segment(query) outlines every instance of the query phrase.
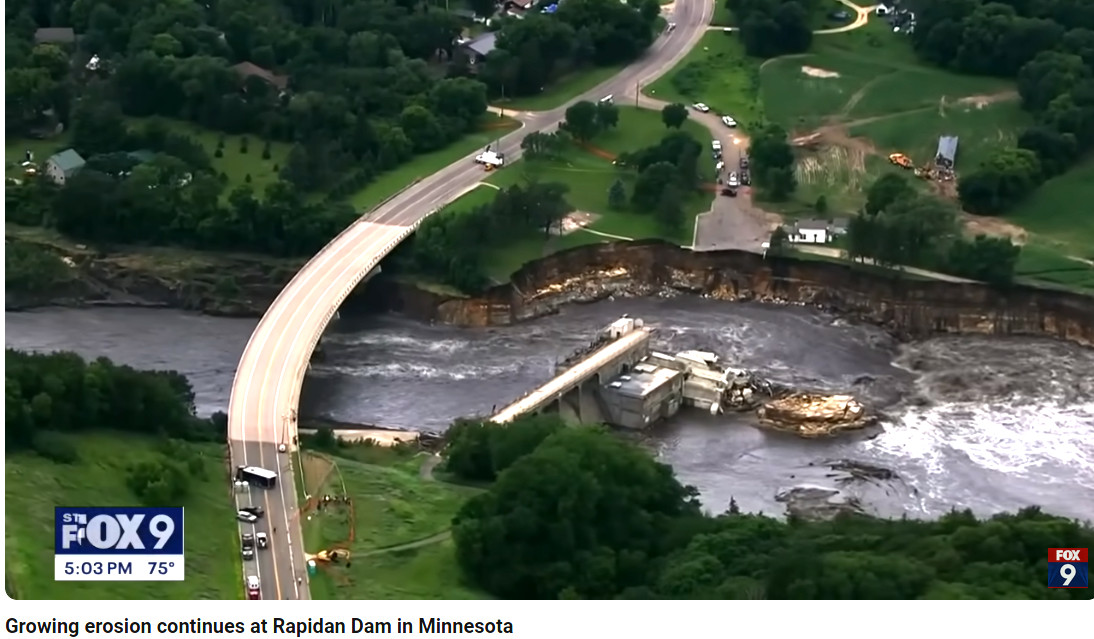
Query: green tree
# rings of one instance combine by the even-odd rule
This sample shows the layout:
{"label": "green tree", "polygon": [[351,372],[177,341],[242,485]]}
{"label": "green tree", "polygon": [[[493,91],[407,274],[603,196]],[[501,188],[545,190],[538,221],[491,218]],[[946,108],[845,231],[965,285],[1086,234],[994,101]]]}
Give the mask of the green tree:
{"label": "green tree", "polygon": [[598,106],[589,101],[582,101],[576,103],[568,108],[565,113],[565,127],[579,141],[587,142],[600,132],[600,124],[598,120]]}
{"label": "green tree", "polygon": [[675,103],[664,106],[661,112],[662,121],[667,128],[674,129],[680,129],[689,117],[689,111],[685,105],[678,103]]}
{"label": "green tree", "polygon": [[636,179],[632,196],[632,201],[638,210],[649,212],[655,211],[661,203],[664,194],[669,188],[677,183],[679,176],[677,168],[669,162],[658,162],[643,169]]}
{"label": "green tree", "polygon": [[616,179],[609,188],[608,197],[608,206],[614,210],[622,210],[626,205],[627,195],[625,187],[621,179]]}

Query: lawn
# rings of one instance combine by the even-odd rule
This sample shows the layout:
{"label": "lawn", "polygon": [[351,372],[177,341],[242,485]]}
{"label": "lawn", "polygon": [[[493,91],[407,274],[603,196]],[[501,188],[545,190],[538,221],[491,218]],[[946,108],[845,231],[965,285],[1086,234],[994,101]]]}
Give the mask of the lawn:
{"label": "lawn", "polygon": [[525,111],[547,111],[561,106],[608,80],[620,72],[622,66],[611,66],[607,67],[595,67],[573,72],[565,75],[549,85],[543,92],[537,95],[496,101],[496,105],[504,108]]}
{"label": "lawn", "polygon": [[5,151],[5,173],[7,178],[21,179],[25,176],[21,163],[26,160],[25,153],[30,150],[33,157],[32,161],[43,168],[47,159],[58,152],[69,148],[68,135],[63,134],[46,140],[10,138],[6,140]]}
{"label": "lawn", "polygon": [[[621,105],[618,109],[620,118],[617,127],[599,135],[594,142],[595,146],[616,155],[658,144],[663,137],[673,131],[663,125],[660,111]],[[688,133],[705,146],[710,138],[710,131],[700,123],[689,118],[682,127],[683,132]]]}
{"label": "lawn", "polygon": [[1013,83],[1003,79],[960,75],[926,65],[917,60],[906,37],[889,32],[884,21],[874,20],[867,26],[852,32],[817,36],[809,54],[772,60],[763,65],[761,72],[762,96],[768,118],[790,129],[810,129],[830,121],[846,121],[937,106],[972,96],[996,95],[1013,89]]}
{"label": "lawn", "polygon": [[[344,506],[328,506],[318,511],[310,511],[304,524],[305,549],[310,552],[332,547],[348,548],[353,553],[351,565],[323,565],[311,584],[313,597],[334,599],[469,598],[479,596],[462,585],[447,533],[452,518],[467,498],[477,493],[478,489],[446,483],[423,477],[420,468],[426,457],[419,456],[409,459],[397,459],[389,463],[364,463],[341,457],[333,457],[337,470],[329,474],[319,494],[341,495],[343,485],[352,502],[353,511]],[[422,545],[403,549],[394,548],[416,542]]]}
{"label": "lawn", "polygon": [[1046,282],[1088,294],[1094,294],[1094,266],[1068,257],[1061,252],[1058,247],[1036,243],[1031,243],[1022,247],[1022,251],[1015,269],[1015,276],[1021,280],[1028,280],[1032,283]]}
{"label": "lawn", "polygon": [[451,164],[493,142],[498,138],[517,128],[519,123],[507,117],[503,118],[487,114],[479,131],[465,136],[456,142],[442,149],[426,154],[416,156],[406,163],[381,175],[372,183],[350,197],[350,203],[357,209],[364,211],[371,209],[418,179],[430,176]]}
{"label": "lawn", "polygon": [[714,26],[731,27],[736,26],[736,19],[732,12],[725,4],[724,0],[715,0],[715,7],[710,24]]}
{"label": "lawn", "polygon": [[958,172],[975,170],[994,150],[1015,143],[1019,131],[1031,123],[1030,116],[1022,110],[1019,103],[1010,101],[981,106],[970,104],[960,104],[941,109],[931,109],[903,114],[851,127],[849,133],[853,136],[868,139],[880,154],[885,155],[894,152],[906,153],[918,166],[932,159],[937,149],[939,135],[957,135],[960,139],[956,167]]}
{"label": "lawn", "polygon": [[664,101],[685,103],[704,102],[716,113],[732,115],[744,130],[753,129],[764,121],[759,91],[760,62],[745,55],[739,37],[714,30],[704,35],[696,46],[670,72],[643,88],[645,94]]}
{"label": "lawn", "polygon": [[5,456],[6,582],[8,595],[21,599],[179,600],[202,599],[238,599],[242,597],[241,567],[233,502],[224,478],[225,450],[223,445],[200,445],[208,458],[205,481],[194,485],[185,503],[185,580],[180,582],[98,582],[54,581],[53,539],[55,506],[140,506],[125,485],[126,468],[135,462],[159,455],[152,440],[129,434],[70,435],[81,457],[74,465],[60,465],[37,456],[20,453]]}
{"label": "lawn", "polygon": [[[180,120],[164,120],[174,131],[188,136],[201,145],[211,159],[215,170],[226,175],[228,179],[225,196],[240,185],[247,183],[247,175],[251,176],[250,183],[257,195],[262,196],[267,186],[278,180],[280,169],[285,165],[291,146],[287,143],[275,141],[270,142],[271,157],[263,160],[262,153],[266,141],[255,135],[230,135],[207,129],[192,123]],[[225,141],[221,158],[215,157],[218,141],[223,137]],[[242,138],[248,138],[247,152],[242,151]],[[130,119],[130,124],[141,125],[143,119]]]}
{"label": "lawn", "polygon": [[1049,181],[1040,187],[1013,211],[1005,216],[1006,220],[1021,226],[1039,240],[1058,246],[1061,251],[1080,258],[1094,259],[1094,215],[1090,215],[1090,203],[1094,201],[1094,159],[1089,159],[1082,164],[1070,171]]}

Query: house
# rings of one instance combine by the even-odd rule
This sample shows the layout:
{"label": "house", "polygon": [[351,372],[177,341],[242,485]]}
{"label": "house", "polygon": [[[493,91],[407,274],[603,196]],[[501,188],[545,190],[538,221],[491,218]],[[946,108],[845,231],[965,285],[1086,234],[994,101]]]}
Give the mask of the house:
{"label": "house", "polygon": [[50,157],[46,163],[46,173],[54,182],[60,185],[64,185],[66,181],[78,172],[86,163],[84,159],[73,149],[67,149]]}
{"label": "house", "polygon": [[508,11],[521,12],[527,11],[533,7],[536,4],[536,0],[506,0],[503,5],[504,9]]}
{"label": "house", "polygon": [[469,55],[469,63],[475,64],[495,49],[497,34],[494,32],[487,32],[462,45]]}
{"label": "house", "polygon": [[894,10],[888,6],[884,4],[879,4],[875,9],[875,14],[878,16],[889,16]]}
{"label": "house", "polygon": [[842,217],[833,219],[828,228],[829,229],[829,233],[833,238],[839,236],[847,234],[849,226],[850,219],[845,217]]}
{"label": "house", "polygon": [[256,77],[266,82],[283,93],[288,87],[290,77],[276,74],[253,63],[245,61],[230,67],[234,71],[243,79],[251,77]]}
{"label": "house", "polygon": [[823,244],[828,242],[831,238],[829,231],[829,223],[824,220],[811,219],[813,220],[800,220],[787,230],[789,242],[796,243]]}
{"label": "house", "polygon": [[35,44],[75,44],[78,38],[72,28],[39,28],[35,33],[34,38]]}
{"label": "house", "polygon": [[947,169],[954,169],[959,138],[955,136],[941,136],[939,140],[935,161],[939,167]]}

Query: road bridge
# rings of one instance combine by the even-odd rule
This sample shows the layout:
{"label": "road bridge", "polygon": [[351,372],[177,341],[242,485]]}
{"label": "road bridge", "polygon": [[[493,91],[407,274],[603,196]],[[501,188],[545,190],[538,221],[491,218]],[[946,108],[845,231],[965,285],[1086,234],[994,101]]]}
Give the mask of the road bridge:
{"label": "road bridge", "polygon": [[[297,430],[296,415],[302,383],[313,351],[338,307],[380,260],[415,230],[424,218],[443,207],[482,178],[482,168],[472,161],[477,151],[416,183],[362,216],[315,255],[284,288],[260,320],[241,357],[234,380],[229,408],[229,445],[232,464],[258,466],[278,471],[281,478],[276,487],[251,496],[266,509],[266,516],[255,525],[269,533],[269,549],[244,566],[244,577],[259,577],[262,599],[307,599],[309,594],[292,465]],[[715,7],[711,0],[676,0],[673,18],[678,28],[663,34],[643,57],[606,82],[554,110],[518,115],[522,128],[500,139],[497,150],[513,161],[520,157],[522,140],[532,132],[554,129],[564,118],[565,109],[578,100],[595,100],[607,94],[623,95],[665,73],[683,57],[703,35]]]}
{"label": "road bridge", "polygon": [[604,421],[604,412],[599,403],[599,388],[621,373],[631,368],[649,354],[650,329],[638,326],[597,348],[566,368],[545,384],[497,412],[490,421],[499,424],[507,423],[525,414],[543,411],[555,411],[575,418],[582,423],[599,423]]}

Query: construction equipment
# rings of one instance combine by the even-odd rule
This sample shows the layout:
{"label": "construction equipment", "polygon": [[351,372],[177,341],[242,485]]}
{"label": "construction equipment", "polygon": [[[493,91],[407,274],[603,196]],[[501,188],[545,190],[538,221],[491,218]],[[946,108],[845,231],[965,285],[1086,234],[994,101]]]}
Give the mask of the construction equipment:
{"label": "construction equipment", "polygon": [[901,153],[894,153],[889,155],[889,161],[893,164],[905,169],[915,169],[914,164],[910,158]]}
{"label": "construction equipment", "polygon": [[926,165],[922,167],[918,167],[914,168],[914,175],[919,178],[926,180],[930,180],[934,178],[934,169],[930,165]]}
{"label": "construction equipment", "polygon": [[314,557],[315,560],[330,563],[338,563],[344,561],[348,561],[352,555],[348,549],[336,548],[319,551]]}

